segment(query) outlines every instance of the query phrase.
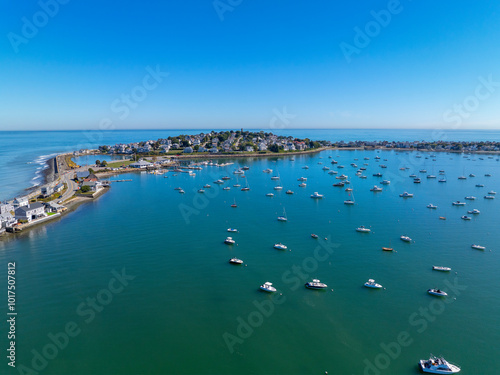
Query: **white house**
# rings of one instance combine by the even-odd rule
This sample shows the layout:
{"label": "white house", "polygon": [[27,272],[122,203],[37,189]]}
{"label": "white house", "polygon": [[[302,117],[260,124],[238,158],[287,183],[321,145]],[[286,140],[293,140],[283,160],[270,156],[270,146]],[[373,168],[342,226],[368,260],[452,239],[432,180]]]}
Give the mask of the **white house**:
{"label": "white house", "polygon": [[84,181],[82,184],[82,186],[88,186],[92,189],[91,190],[96,192],[103,188],[103,185],[101,181]]}
{"label": "white house", "polygon": [[132,168],[139,168],[143,169],[148,167],[153,166],[153,163],[148,162],[144,160],[140,160],[137,162],[133,163],[129,165]]}
{"label": "white house", "polygon": [[9,213],[12,211],[14,211],[14,209],[13,205],[7,202],[0,204],[0,214]]}
{"label": "white house", "polygon": [[13,204],[15,208],[19,207],[26,206],[29,204],[28,198],[24,197],[18,198],[16,197],[13,202]]}
{"label": "white house", "polygon": [[20,220],[26,220],[30,222],[34,219],[40,218],[45,216],[45,206],[38,202],[30,204],[16,208],[15,213],[15,219]]}
{"label": "white house", "polygon": [[15,217],[8,212],[6,213],[4,213],[0,214],[0,229],[10,227],[16,223],[18,221],[14,218]]}
{"label": "white house", "polygon": [[50,186],[45,186],[41,188],[41,195],[44,197],[48,197],[54,193],[54,189]]}

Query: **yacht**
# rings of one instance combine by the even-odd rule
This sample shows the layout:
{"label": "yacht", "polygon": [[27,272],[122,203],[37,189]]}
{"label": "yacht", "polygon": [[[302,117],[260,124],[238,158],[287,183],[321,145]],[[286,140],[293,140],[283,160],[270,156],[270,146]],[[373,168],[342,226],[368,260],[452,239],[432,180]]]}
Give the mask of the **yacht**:
{"label": "yacht", "polygon": [[332,185],[335,187],[342,187],[346,184],[343,182],[339,182]]}
{"label": "yacht", "polygon": [[474,210],[470,210],[466,213],[471,214],[475,214],[473,215],[480,214],[480,211],[477,209],[472,209]]}
{"label": "yacht", "polygon": [[186,192],[182,189],[178,190],[180,194],[184,194]]}
{"label": "yacht", "polygon": [[272,173],[273,170],[268,168],[268,169],[263,170],[264,173]]}
{"label": "yacht", "polygon": [[471,173],[470,175],[469,173],[469,177],[474,178],[472,177],[477,177],[475,175]]}
{"label": "yacht", "polygon": [[338,165],[337,167],[338,169],[342,169],[345,167],[342,165]]}
{"label": "yacht", "polygon": [[431,355],[430,359],[426,360],[420,360],[419,363],[421,368],[423,372],[437,374],[454,374],[460,372],[461,369],[459,367],[448,362],[442,357],[436,357]]}
{"label": "yacht", "polygon": [[345,200],[344,203],[346,205],[353,205],[355,204],[354,200],[348,199],[349,200]]}
{"label": "yacht", "polygon": [[274,248],[280,250],[287,250],[287,246],[283,244],[279,243],[278,243],[274,245]]}
{"label": "yacht", "polygon": [[377,283],[376,283],[374,279],[369,279],[365,284],[364,282],[364,286],[370,288],[375,288],[379,289],[383,286]]}
{"label": "yacht", "polygon": [[385,169],[386,167],[387,169],[387,165],[380,165],[380,167]]}
{"label": "yacht", "polygon": [[211,188],[211,185],[207,184],[202,187],[204,188]]}
{"label": "yacht", "polygon": [[375,192],[379,192],[383,190],[382,188],[375,185],[369,190]]}
{"label": "yacht", "polygon": [[314,279],[310,282],[305,283],[305,287],[309,289],[323,289],[327,288],[327,284],[320,282],[320,280],[318,279]]}
{"label": "yacht", "polygon": [[224,187],[223,190],[227,190],[226,191],[231,189],[229,188],[231,187],[226,186],[228,187]]}
{"label": "yacht", "polygon": [[415,178],[418,177],[414,174],[412,174],[408,177],[413,178]]}
{"label": "yacht", "polygon": [[238,232],[238,230],[234,228],[229,228],[228,227],[227,232]]}
{"label": "yacht", "polygon": [[284,208],[283,212],[283,216],[280,216],[276,219],[279,221],[286,222],[287,220],[286,212]]}
{"label": "yacht", "polygon": [[220,179],[223,180],[230,180],[230,177],[228,176],[224,176]]}
{"label": "yacht", "polygon": [[234,184],[233,187],[237,187],[237,188],[242,186],[239,184]]}
{"label": "yacht", "polygon": [[419,183],[417,184],[421,183],[421,179],[419,178],[415,178],[413,182],[415,183]]}
{"label": "yacht", "polygon": [[314,192],[311,196],[311,198],[316,199],[322,199],[324,196],[323,195],[318,193],[319,192]]}
{"label": "yacht", "polygon": [[339,172],[331,170],[327,173],[330,175],[334,175],[338,173]]}
{"label": "yacht", "polygon": [[271,180],[280,180],[280,177],[278,176],[273,176],[272,175]]}
{"label": "yacht", "polygon": [[491,199],[489,200],[495,199],[495,196],[493,195],[488,195],[484,196],[484,199]]}
{"label": "yacht", "polygon": [[444,174],[445,172],[445,170],[439,170],[439,174]]}
{"label": "yacht", "polygon": [[432,204],[430,204],[425,207],[432,209],[437,209],[437,206]]}
{"label": "yacht", "polygon": [[389,247],[382,247],[382,250],[385,251],[394,251],[394,249]]}
{"label": "yacht", "polygon": [[268,197],[272,197],[275,195],[272,193],[267,193],[266,196]]}
{"label": "yacht", "polygon": [[226,244],[235,244],[235,241],[231,238],[233,237],[227,237],[224,242]]}
{"label": "yacht", "polygon": [[236,208],[237,206],[235,199],[233,204],[231,204],[231,207]]}
{"label": "yacht", "polygon": [[427,175],[426,178],[429,179],[434,179],[437,177],[434,175]]}
{"label": "yacht", "polygon": [[336,176],[336,179],[344,180],[348,178],[348,176],[344,174],[343,174],[339,176]]}
{"label": "yacht", "polygon": [[302,183],[297,186],[301,187],[306,187],[307,186],[306,183]]}
{"label": "yacht", "polygon": [[233,171],[233,174],[240,175],[244,174],[244,170],[240,169],[237,169]]}
{"label": "yacht", "polygon": [[400,197],[406,198],[413,197],[413,193],[403,192],[405,193],[400,194]]}
{"label": "yacht", "polygon": [[292,195],[290,194],[294,194],[294,192],[290,190],[287,190],[286,193],[287,194]]}
{"label": "yacht", "polygon": [[278,185],[274,187],[274,190],[281,190],[284,188],[280,185]]}
{"label": "yacht", "polygon": [[431,289],[427,289],[429,290],[427,292],[432,295],[439,296],[447,296],[447,293],[439,289],[434,289],[435,288]]}
{"label": "yacht", "polygon": [[451,268],[449,267],[437,266],[433,266],[433,270],[441,271],[443,272],[447,272],[451,271]]}
{"label": "yacht", "polygon": [[427,170],[426,169],[422,169],[418,172],[423,173],[427,173]]}
{"label": "yacht", "polygon": [[361,175],[360,177],[361,179],[365,179],[368,177],[364,175]]}
{"label": "yacht", "polygon": [[484,184],[477,184],[474,186],[479,187],[484,187]]}
{"label": "yacht", "polygon": [[468,200],[474,200],[477,198],[474,196],[466,196],[465,199]]}
{"label": "yacht", "polygon": [[243,264],[243,260],[236,258],[231,258],[229,261],[229,263],[233,264],[237,264],[239,265]]}
{"label": "yacht", "polygon": [[174,189],[174,190],[178,190],[179,191],[183,189],[181,187],[177,187],[175,188]]}
{"label": "yacht", "polygon": [[363,226],[358,226],[360,227],[356,228],[356,231],[359,232],[368,233],[372,231],[370,229]]}
{"label": "yacht", "polygon": [[496,195],[496,192],[492,190],[493,191],[489,191],[488,194],[491,195]]}
{"label": "yacht", "polygon": [[452,205],[459,206],[465,206],[466,204],[465,202],[455,201],[457,202],[452,202]]}
{"label": "yacht", "polygon": [[307,181],[307,178],[303,177],[301,177],[296,180],[298,181]]}
{"label": "yacht", "polygon": [[315,234],[311,234],[311,237],[315,239],[318,239],[319,237],[319,236]]}
{"label": "yacht", "polygon": [[310,168],[306,165],[307,166],[302,167],[302,169],[308,169]]}
{"label": "yacht", "polygon": [[216,184],[222,184],[225,182],[223,180],[219,179],[213,182]]}
{"label": "yacht", "polygon": [[249,167],[248,166],[244,166],[240,169],[245,170],[249,170]]}
{"label": "yacht", "polygon": [[390,184],[390,180],[384,180],[380,183],[383,185],[389,185]]}
{"label": "yacht", "polygon": [[487,177],[491,177],[491,174],[488,173],[483,176]]}
{"label": "yacht", "polygon": [[471,248],[478,250],[485,250],[486,247],[475,244],[474,244],[470,246],[472,247]]}
{"label": "yacht", "polygon": [[467,220],[471,220],[471,217],[464,215],[460,217],[462,218],[460,219]]}
{"label": "yacht", "polygon": [[382,177],[382,173],[378,172],[380,173],[376,173],[372,175],[375,177]]}
{"label": "yacht", "polygon": [[441,178],[443,179],[439,179],[438,182],[443,183],[447,182],[446,178]]}
{"label": "yacht", "polygon": [[332,159],[331,164],[336,164],[339,162],[335,160],[333,160]]}
{"label": "yacht", "polygon": [[198,191],[196,192],[201,193],[205,193],[205,190],[203,189],[198,189]]}
{"label": "yacht", "polygon": [[459,176],[458,179],[461,180],[465,180],[468,178],[464,176]]}
{"label": "yacht", "polygon": [[413,240],[408,236],[401,236],[400,239],[405,242],[410,242]]}
{"label": "yacht", "polygon": [[273,287],[271,282],[266,282],[260,286],[260,289],[264,291],[272,293],[277,291],[275,287]]}
{"label": "yacht", "polygon": [[328,170],[331,169],[327,166],[325,166],[321,169],[324,170]]}

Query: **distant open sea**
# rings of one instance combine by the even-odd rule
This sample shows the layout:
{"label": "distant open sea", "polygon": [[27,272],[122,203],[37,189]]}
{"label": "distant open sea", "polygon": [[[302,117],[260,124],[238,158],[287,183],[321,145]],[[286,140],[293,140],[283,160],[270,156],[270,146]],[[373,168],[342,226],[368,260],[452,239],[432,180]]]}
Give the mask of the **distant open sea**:
{"label": "distant open sea", "polygon": [[[23,189],[41,184],[43,177],[43,170],[46,166],[46,161],[57,154],[87,148],[94,148],[100,145],[108,145],[158,139],[181,134],[194,134],[211,131],[206,129],[200,129],[174,130],[122,130],[102,131],[96,130],[74,131],[0,131],[0,200],[9,199],[23,193]],[[438,140],[457,141],[479,141],[483,140],[500,141],[500,131],[440,131],[431,129],[419,130],[388,129],[261,129],[276,134],[319,140],[342,141],[353,141],[357,140],[372,141],[382,140],[393,141]],[[212,129],[217,131],[226,129]],[[96,160],[89,160],[90,164]],[[253,129],[250,131],[261,131]]]}
{"label": "distant open sea", "polygon": [[[7,312],[7,263],[16,262],[16,370],[6,365],[7,323],[0,324],[3,356],[0,374],[38,373],[55,375],[210,374],[262,374],[419,375],[418,362],[433,353],[461,366],[463,374],[499,375],[500,254],[499,199],[483,199],[491,191],[500,191],[500,162],[497,156],[406,152],[399,151],[330,150],[315,154],[261,158],[234,158],[227,167],[206,166],[192,177],[186,173],[155,175],[144,172],[119,175],[129,182],[112,182],[111,190],[98,199],[81,205],[68,215],[14,237],[10,235],[0,241],[0,288],[5,288],[0,310]],[[30,181],[41,164],[25,164],[79,147],[83,132],[18,133],[2,133],[1,184],[13,193]],[[427,132],[403,131],[298,130],[282,132],[293,136],[336,140],[431,139]],[[173,131],[125,131],[105,133],[94,145],[154,139],[180,133]],[[456,133],[452,139],[499,140],[500,132]],[[339,181],[330,171],[348,175],[352,192],[331,185]],[[325,292],[306,289],[303,284],[316,277],[329,286]],[[279,290],[274,297],[258,289],[267,280]],[[362,286],[371,277],[384,287],[375,291]],[[444,298],[428,295],[428,288],[441,288],[449,294]],[[451,204],[472,195],[478,197],[464,207]],[[475,207],[481,212],[469,221],[460,218]],[[235,167],[248,166],[245,179],[233,173]],[[227,262],[232,257],[242,258],[244,266],[233,266]],[[433,271],[432,265],[452,267],[452,272]],[[288,246],[288,252],[272,249],[278,241]],[[366,180],[354,175],[359,166],[365,168]],[[355,232],[360,224],[371,229],[371,233]],[[307,187],[299,187],[298,177],[307,177]],[[237,244],[229,246],[222,242],[231,235]],[[224,176],[231,178],[220,186],[213,182]],[[243,192],[234,184],[249,185],[251,191]],[[422,184],[413,183],[412,173],[422,177]],[[412,237],[411,244],[399,240],[402,234]],[[485,251],[471,249],[472,243],[487,247]],[[202,194],[196,192],[207,183],[213,185]],[[324,199],[310,199],[314,191],[324,195]],[[376,184],[383,187],[382,193],[369,191]],[[399,198],[406,191],[414,194],[414,198]],[[356,200],[353,206],[342,204],[348,198]],[[395,252],[382,252],[382,247],[393,247]],[[226,228],[238,228],[238,233],[228,233]],[[287,222],[276,221],[286,212]],[[462,181],[457,176],[475,174]],[[392,182],[381,186],[383,178]],[[432,202],[438,209],[426,208]],[[273,174],[262,172],[271,167]],[[279,183],[284,190],[274,190]]]}

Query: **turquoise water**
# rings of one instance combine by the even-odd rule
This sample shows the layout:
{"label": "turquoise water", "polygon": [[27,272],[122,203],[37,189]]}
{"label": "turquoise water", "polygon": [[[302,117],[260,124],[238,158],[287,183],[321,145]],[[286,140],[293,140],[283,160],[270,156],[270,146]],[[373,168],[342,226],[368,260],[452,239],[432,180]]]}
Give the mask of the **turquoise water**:
{"label": "turquoise water", "polygon": [[[107,131],[95,130],[69,131],[0,131],[0,200],[10,199],[19,194],[23,194],[24,189],[42,183],[43,171],[47,160],[59,153],[70,152],[81,149],[96,148],[100,145],[109,145],[150,140],[183,134],[196,134],[210,131],[206,129],[183,129],[147,130],[111,130]],[[436,129],[413,130],[409,129],[274,129],[267,128],[262,131],[289,136],[334,141],[353,141],[357,140],[374,141],[380,140],[397,141],[434,140],[461,141],[500,141],[500,131],[473,131],[467,130],[443,131]],[[95,162],[96,157],[92,156],[82,161],[91,164]]]}
{"label": "turquoise water", "polygon": [[[68,322],[75,322],[80,330],[41,372],[48,374],[322,374],[418,374],[417,361],[434,352],[461,366],[463,374],[496,374],[500,361],[498,357],[500,299],[496,288],[500,282],[499,265],[498,199],[484,201],[483,196],[490,190],[500,191],[499,160],[437,152],[435,159],[416,158],[417,153],[358,151],[327,152],[288,158],[234,160],[235,164],[225,168],[207,167],[192,177],[182,173],[164,176],[141,173],[120,176],[132,182],[113,183],[112,190],[94,202],[84,204],[63,219],[25,233],[16,240],[0,242],[0,264],[16,261],[18,293],[17,362],[31,368],[33,349],[40,352],[51,342],[47,335],[63,331]],[[321,169],[325,165],[350,176],[357,205],[344,206],[348,193],[331,185],[338,180]],[[419,186],[408,175],[423,168],[436,175],[440,169],[446,170],[447,184],[424,178]],[[233,187],[237,177],[231,173],[237,165],[248,165],[249,193]],[[120,293],[109,293],[109,284],[123,268],[133,277]],[[382,180],[371,175],[379,171],[392,182],[380,194],[368,191]],[[306,290],[303,283],[317,277],[329,285],[326,291]],[[107,304],[88,322],[92,309],[82,304],[95,297]],[[281,295],[269,296],[257,288],[265,281],[272,281]],[[261,170],[271,168],[281,176],[282,192],[272,190],[277,183]],[[365,180],[356,177],[350,163],[368,163]],[[427,288],[442,288],[450,294],[444,301],[426,294]],[[229,174],[229,191],[218,189],[212,181]],[[478,208],[482,213],[468,222],[459,218],[471,208]],[[384,286],[384,290],[370,290],[362,286],[371,277]],[[450,203],[473,194],[478,199],[458,208]],[[432,271],[432,264],[453,267],[450,274]],[[245,266],[232,266],[226,262],[234,256],[245,260]],[[273,250],[275,242],[284,242],[290,251]],[[346,167],[340,170],[330,164],[330,155]],[[233,247],[222,243],[229,234],[237,241]],[[195,192],[206,183],[213,185],[204,195]],[[323,200],[312,200],[309,195],[316,191],[326,196]],[[355,231],[360,224],[372,229],[367,235]],[[307,188],[299,188],[297,178],[308,177]],[[399,240],[400,235],[408,235],[415,241],[409,245]],[[485,252],[471,249],[472,242],[488,247]],[[407,200],[398,197],[404,190],[416,195]],[[287,223],[275,220],[286,208]],[[458,175],[473,173],[478,177],[458,180]],[[397,252],[381,252],[381,246],[392,246]],[[239,228],[239,233],[226,233],[228,227]],[[0,271],[0,278],[6,280],[6,265]],[[438,206],[437,211],[425,208],[430,202]],[[181,196],[174,188],[179,186],[187,192]],[[311,239],[310,233],[318,233],[320,240]],[[412,169],[401,172],[400,166],[407,166]],[[295,195],[284,194],[290,188]],[[237,181],[244,187],[245,178]],[[235,200],[238,208],[229,207]],[[264,196],[273,191],[274,198]]]}

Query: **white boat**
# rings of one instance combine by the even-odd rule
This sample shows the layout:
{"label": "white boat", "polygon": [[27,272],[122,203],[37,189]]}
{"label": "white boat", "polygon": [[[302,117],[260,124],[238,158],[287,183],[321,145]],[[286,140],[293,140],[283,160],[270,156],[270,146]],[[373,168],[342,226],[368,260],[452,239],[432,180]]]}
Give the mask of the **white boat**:
{"label": "white boat", "polygon": [[457,202],[452,202],[452,205],[459,206],[465,206],[466,204],[465,202],[455,201]]}
{"label": "white boat", "polygon": [[234,228],[229,228],[228,227],[227,232],[238,232],[238,230]]}
{"label": "white boat", "polygon": [[464,176],[459,176],[458,179],[461,180],[465,180],[468,178]]}
{"label": "white boat", "polygon": [[438,182],[443,183],[444,183],[448,181],[444,178],[440,179],[439,178]]}
{"label": "white boat", "polygon": [[239,184],[234,184],[233,187],[241,187],[241,185]]}
{"label": "white boat", "polygon": [[466,220],[471,220],[471,217],[469,217],[465,215],[461,216],[461,219]]}
{"label": "white boat", "polygon": [[425,207],[432,209],[437,209],[437,206],[432,204],[430,204]]}
{"label": "white boat", "polygon": [[311,289],[323,289],[327,288],[327,284],[320,282],[320,280],[318,279],[314,279],[310,282],[305,283],[305,287]]}
{"label": "white boat", "polygon": [[182,189],[181,189],[177,191],[181,194],[184,194],[186,192]]}
{"label": "white boat", "polygon": [[449,267],[437,266],[433,266],[433,270],[441,271],[443,272],[447,272],[451,271],[451,268]]}
{"label": "white boat", "polygon": [[311,234],[311,237],[315,239],[318,239],[319,237],[319,236],[315,234]]}
{"label": "white boat", "polygon": [[401,194],[400,193],[400,197],[406,198],[413,197],[413,194],[411,193],[405,192]]}
{"label": "white boat", "polygon": [[491,199],[489,200],[495,199],[495,196],[491,195],[488,195],[484,196],[484,199]]}
{"label": "white boat", "polygon": [[389,185],[390,183],[390,181],[388,180],[384,180],[380,183],[383,185]]}
{"label": "white boat", "polygon": [[432,295],[438,296],[442,296],[444,297],[448,295],[447,293],[439,289],[431,288],[433,289],[428,289],[428,291],[427,292]]}
{"label": "white boat", "polygon": [[472,214],[477,215],[475,214],[480,214],[480,210],[476,209],[471,210],[467,211],[468,214]]}
{"label": "white boat", "polygon": [[278,176],[273,176],[272,175],[271,180],[280,180],[280,177]]}
{"label": "white boat", "polygon": [[275,185],[274,190],[281,190],[284,188],[280,185],[276,186]]}
{"label": "white boat", "polygon": [[291,194],[289,195],[294,194],[294,192],[290,190],[288,190],[287,189],[286,194]]}
{"label": "white boat", "polygon": [[226,191],[231,189],[229,188],[231,187],[224,187],[223,190],[227,190]]}
{"label": "white boat", "polygon": [[325,166],[321,169],[324,170],[328,170],[331,169],[327,166]]}
{"label": "white boat", "polygon": [[344,203],[344,204],[349,205],[353,205],[355,204],[354,200],[347,199],[349,200],[345,200]]}
{"label": "white boat", "polygon": [[211,185],[207,184],[203,186],[205,187],[203,188],[211,188]]}
{"label": "white boat", "polygon": [[486,247],[475,244],[474,244],[470,246],[472,247],[471,248],[479,250],[485,250]]}
{"label": "white boat", "polygon": [[496,192],[492,190],[493,191],[489,191],[488,194],[491,195],[496,195]]}
{"label": "white boat", "polygon": [[370,190],[370,191],[375,192],[379,192],[383,190],[382,188],[377,186],[378,185],[374,185]]}
{"label": "white boat", "polygon": [[382,177],[383,176],[382,173],[378,172],[380,173],[376,173],[372,175],[375,177]]}
{"label": "white boat", "polygon": [[427,175],[426,178],[429,179],[434,179],[437,177],[434,175]]}
{"label": "white boat", "polygon": [[327,173],[330,175],[334,175],[338,173],[339,172],[331,170]]}
{"label": "white boat", "polygon": [[307,178],[303,177],[301,177],[296,180],[298,181],[307,181]]}
{"label": "white boat", "polygon": [[343,174],[339,176],[336,176],[336,179],[344,180],[348,178],[348,176],[344,174]]}
{"label": "white boat", "polygon": [[272,197],[275,195],[272,193],[267,193],[266,196],[268,197]]}
{"label": "white boat", "polygon": [[401,236],[400,239],[405,242],[410,242],[413,240],[408,236]]}
{"label": "white boat", "polygon": [[307,166],[302,167],[302,169],[308,169],[310,168],[306,165]]}
{"label": "white boat", "polygon": [[204,189],[200,189],[196,192],[201,193],[205,193],[205,190]]}
{"label": "white boat", "polygon": [[179,191],[183,189],[181,187],[177,187],[175,188],[174,189],[174,190],[178,190]]}
{"label": "white boat", "polygon": [[233,237],[227,237],[224,242],[226,244],[235,244],[235,241],[231,238]]}
{"label": "white boat", "polygon": [[460,372],[461,369],[457,366],[448,362],[442,357],[436,357],[431,355],[430,359],[426,360],[420,360],[419,363],[421,368],[423,372],[435,374],[454,374]]}
{"label": "white boat", "polygon": [[229,261],[229,263],[234,264],[239,264],[237,265],[243,264],[243,260],[236,258],[231,258]]}
{"label": "white boat", "polygon": [[474,196],[466,196],[465,199],[468,200],[474,200],[477,198]]}
{"label": "white boat", "polygon": [[297,186],[301,187],[306,187],[307,186],[306,183],[302,183]]}
{"label": "white boat", "polygon": [[217,180],[213,182],[216,184],[224,184],[224,181],[220,179]]}
{"label": "white boat", "polygon": [[275,287],[273,287],[271,282],[266,282],[260,286],[260,289],[264,291],[272,293],[277,291]]}
{"label": "white boat", "polygon": [[230,180],[230,177],[228,176],[224,176],[220,179],[223,180]]}
{"label": "white boat", "polygon": [[274,243],[274,248],[280,250],[287,250],[287,246],[283,244],[279,243],[275,244]]}
{"label": "white boat", "polygon": [[268,169],[263,170],[264,173],[272,173],[273,170],[268,168]]}
{"label": "white boat", "polygon": [[318,193],[319,192],[314,192],[311,196],[311,198],[316,199],[322,199],[324,196],[323,195]]}
{"label": "white boat", "polygon": [[360,226],[356,228],[356,231],[359,232],[367,233],[371,232],[371,229],[367,228],[363,226]]}
{"label": "white boat", "polygon": [[476,177],[475,175],[471,173],[470,175],[469,173],[469,177],[473,177],[471,178]]}
{"label": "white boat", "polygon": [[379,290],[383,286],[377,283],[376,283],[374,279],[369,279],[365,284],[364,282],[364,286],[370,288],[378,288]]}
{"label": "white boat", "polygon": [[484,184],[477,184],[474,186],[479,187],[484,187]]}
{"label": "white boat", "polygon": [[286,212],[284,207],[283,211],[283,215],[282,216],[278,216],[277,220],[280,221],[285,222],[287,221],[287,217]]}

